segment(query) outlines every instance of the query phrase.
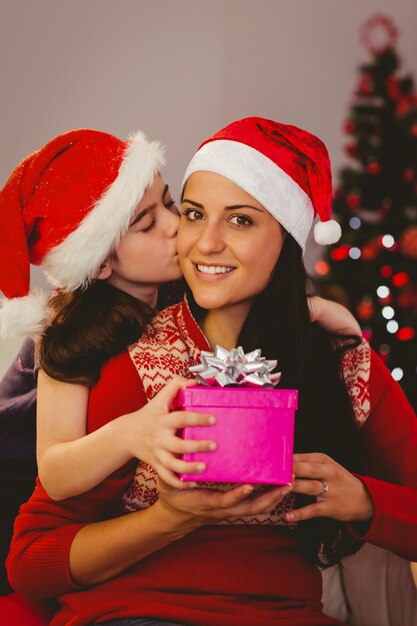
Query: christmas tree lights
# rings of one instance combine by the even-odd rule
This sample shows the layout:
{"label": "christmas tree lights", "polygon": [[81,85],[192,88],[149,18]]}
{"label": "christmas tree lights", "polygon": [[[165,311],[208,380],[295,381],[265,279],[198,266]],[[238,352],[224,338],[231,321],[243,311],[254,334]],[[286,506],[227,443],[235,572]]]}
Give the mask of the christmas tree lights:
{"label": "christmas tree lights", "polygon": [[341,170],[334,194],[334,213],[342,228],[342,238],[337,244],[330,246],[324,258],[317,262],[316,270],[323,294],[344,304],[358,317],[365,336],[387,364],[394,379],[402,385],[412,404],[417,410],[417,98],[412,77],[400,73],[400,59],[395,49],[399,32],[390,17],[376,14],[364,23],[361,32],[361,39],[372,59],[359,68],[359,76],[348,118],[342,126],[349,139],[344,149],[351,163]]}

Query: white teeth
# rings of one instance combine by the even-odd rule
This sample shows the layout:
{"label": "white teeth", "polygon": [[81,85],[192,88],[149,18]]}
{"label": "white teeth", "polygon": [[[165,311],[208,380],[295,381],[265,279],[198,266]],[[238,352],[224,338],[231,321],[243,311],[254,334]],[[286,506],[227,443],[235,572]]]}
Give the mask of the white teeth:
{"label": "white teeth", "polygon": [[201,265],[197,264],[197,269],[201,272],[209,274],[222,274],[229,273],[235,269],[231,267],[217,266],[209,266]]}

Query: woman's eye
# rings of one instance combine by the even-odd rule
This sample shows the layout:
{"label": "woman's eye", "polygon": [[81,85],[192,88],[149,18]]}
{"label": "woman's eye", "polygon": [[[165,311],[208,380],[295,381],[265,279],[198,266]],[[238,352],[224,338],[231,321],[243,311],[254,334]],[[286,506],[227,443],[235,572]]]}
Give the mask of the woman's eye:
{"label": "woman's eye", "polygon": [[182,215],[184,215],[188,221],[195,221],[203,219],[203,215],[201,212],[194,209],[185,209],[182,211]]}
{"label": "woman's eye", "polygon": [[233,224],[240,227],[244,227],[253,224],[252,220],[248,217],[243,215],[236,215],[231,217],[229,221]]}

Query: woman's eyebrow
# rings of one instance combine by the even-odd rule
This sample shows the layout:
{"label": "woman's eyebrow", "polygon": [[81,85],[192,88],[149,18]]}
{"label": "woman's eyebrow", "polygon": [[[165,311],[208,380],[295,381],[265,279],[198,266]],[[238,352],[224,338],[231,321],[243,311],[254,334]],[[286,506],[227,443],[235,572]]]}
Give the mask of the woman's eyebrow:
{"label": "woman's eyebrow", "polygon": [[263,212],[263,210],[259,208],[252,205],[245,204],[239,205],[240,204],[236,205],[229,205],[225,207],[225,210],[236,210],[244,208],[248,208],[253,209],[260,212]]}
{"label": "woman's eyebrow", "polygon": [[150,211],[156,208],[156,204],[155,203],[153,204],[148,206],[139,213],[138,214],[130,224],[129,227],[137,223]]}
{"label": "woman's eyebrow", "polygon": [[[243,205],[237,204],[239,205],[232,205],[224,206],[225,210],[236,210],[244,208],[248,208],[253,209],[260,212],[263,212],[263,210],[257,207],[251,205],[245,204],[241,204]],[[204,207],[203,205],[194,201],[187,199],[183,198],[183,203],[187,202],[198,208],[203,209]]]}
{"label": "woman's eyebrow", "polygon": [[182,202],[184,203],[185,202],[189,203],[198,208],[203,209],[204,207],[203,205],[194,201],[187,199],[183,198]]}

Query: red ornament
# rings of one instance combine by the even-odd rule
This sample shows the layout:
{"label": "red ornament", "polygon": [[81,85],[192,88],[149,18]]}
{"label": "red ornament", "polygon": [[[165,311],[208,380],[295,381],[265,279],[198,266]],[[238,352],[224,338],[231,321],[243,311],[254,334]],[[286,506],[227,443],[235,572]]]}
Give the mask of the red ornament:
{"label": "red ornament", "polygon": [[381,167],[377,160],[372,160],[368,163],[367,167],[367,171],[371,174],[374,175],[378,174],[381,170]]}
{"label": "red ornament", "polygon": [[395,113],[397,117],[402,117],[408,114],[411,108],[411,104],[408,98],[406,97],[401,97],[397,102],[395,109]]}
{"label": "red ornament", "polygon": [[334,199],[340,199],[343,195],[342,189],[340,187],[336,187],[334,190]]}
{"label": "red ornament", "polygon": [[408,258],[413,259],[417,259],[417,225],[412,225],[405,230],[401,236],[399,240],[399,248],[402,254]]}
{"label": "red ornament", "polygon": [[406,341],[410,340],[414,337],[415,333],[414,329],[410,327],[405,327],[400,329],[399,329],[396,334],[398,340],[401,341]]}
{"label": "red ornament", "polygon": [[360,95],[367,95],[365,96],[371,95],[374,89],[374,84],[372,78],[369,74],[365,73],[363,73],[358,82],[357,88],[356,92]]}
{"label": "red ornament", "polygon": [[353,158],[356,158],[358,154],[358,145],[355,143],[350,143],[345,146],[345,153],[349,156]]}
{"label": "red ornament", "polygon": [[377,255],[379,251],[378,240],[374,239],[372,240],[371,240],[361,248],[361,255],[363,260],[365,261],[369,261],[374,259]]}
{"label": "red ornament", "polygon": [[412,182],[414,179],[414,171],[411,167],[404,170],[403,175],[404,180],[407,182]]}
{"label": "red ornament", "polygon": [[392,284],[396,287],[401,287],[405,285],[409,282],[409,275],[405,272],[397,272],[392,278]]}
{"label": "red ornament", "polygon": [[347,244],[342,245],[342,246],[332,249],[330,253],[331,258],[335,261],[341,261],[346,259],[349,255],[350,246]]}
{"label": "red ornament", "polygon": [[417,286],[415,285],[409,284],[403,288],[397,298],[397,305],[402,308],[407,309],[417,309]]}
{"label": "red ornament", "polygon": [[346,203],[350,209],[354,210],[358,208],[360,206],[361,198],[361,192],[352,190],[349,193],[346,197]]}
{"label": "red ornament", "polygon": [[380,273],[383,278],[387,278],[391,276],[393,271],[392,267],[388,265],[383,265],[380,271]]}
{"label": "red ornament", "polygon": [[343,125],[343,129],[346,134],[352,134],[355,132],[356,128],[356,127],[352,120],[349,119],[345,121]]}
{"label": "red ornament", "polygon": [[387,87],[387,93],[389,98],[395,100],[396,100],[400,97],[401,93],[400,86],[400,82],[397,78],[391,77],[389,77],[386,83]]}
{"label": "red ornament", "polygon": [[378,56],[388,49],[394,47],[398,37],[398,31],[393,20],[389,16],[382,14],[375,14],[365,21],[360,32],[360,37],[363,44],[370,52]]}
{"label": "red ornament", "polygon": [[375,311],[372,299],[370,296],[364,296],[356,308],[356,311],[359,317],[363,320],[369,320],[373,316]]}

